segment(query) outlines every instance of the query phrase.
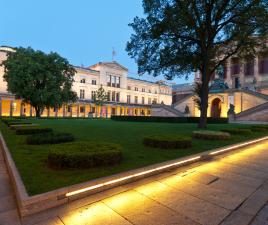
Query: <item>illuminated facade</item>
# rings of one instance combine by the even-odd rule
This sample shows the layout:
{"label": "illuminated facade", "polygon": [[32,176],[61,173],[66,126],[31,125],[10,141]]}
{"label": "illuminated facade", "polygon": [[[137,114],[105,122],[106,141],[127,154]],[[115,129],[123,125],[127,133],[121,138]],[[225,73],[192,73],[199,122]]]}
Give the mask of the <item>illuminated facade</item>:
{"label": "illuminated facade", "polygon": [[[95,65],[88,67],[74,67],[76,72],[72,89],[77,93],[79,100],[76,104],[68,104],[59,109],[54,109],[44,110],[42,116],[59,117],[86,117],[90,115],[94,117],[109,117],[112,115],[116,115],[151,116],[151,104],[164,104],[170,106],[172,103],[172,88],[162,82],[156,82],[156,83],[128,77],[128,69],[114,61],[112,62],[101,62]],[[7,91],[7,84],[1,77],[0,90],[0,116],[19,116],[23,115],[28,116],[34,116],[34,110],[29,104],[24,104],[22,100],[14,98],[16,97]],[[102,107],[95,105],[93,100],[96,92],[102,85],[108,95],[108,100]],[[14,51],[8,47],[0,47],[0,62],[6,59],[6,51]],[[0,66],[0,76],[2,77],[4,73],[4,68]]]}
{"label": "illuminated facade", "polygon": [[[237,56],[230,59],[223,65],[223,69],[221,73],[214,73],[209,86],[213,86],[210,91],[208,102],[208,117],[227,117],[230,104],[235,105],[235,112],[237,115],[237,119],[241,118],[241,120],[255,120],[268,121],[268,53],[261,52],[257,57],[244,60],[239,59]],[[175,108],[183,113],[187,105],[190,110],[190,116],[200,116],[200,112],[194,101],[195,96],[193,92],[193,85],[186,85],[188,86],[183,88],[188,91],[181,91],[173,90],[173,103]],[[195,72],[195,82],[200,81],[201,77],[200,72]]]}

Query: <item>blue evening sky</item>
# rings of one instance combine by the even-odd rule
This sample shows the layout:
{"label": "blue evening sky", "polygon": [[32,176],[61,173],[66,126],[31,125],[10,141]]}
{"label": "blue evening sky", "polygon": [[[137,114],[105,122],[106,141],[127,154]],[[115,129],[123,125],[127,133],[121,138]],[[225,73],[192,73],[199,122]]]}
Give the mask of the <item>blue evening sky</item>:
{"label": "blue evening sky", "polygon": [[[115,60],[128,68],[132,77],[138,77],[137,72],[137,66],[134,60],[129,57],[125,50],[126,44],[130,37],[132,31],[128,24],[132,21],[135,16],[143,16],[142,0],[46,0],[42,1],[36,0],[0,0],[1,11],[0,16],[0,25],[1,29],[0,36],[0,45],[31,47],[37,49],[47,52],[55,51],[67,59],[74,65],[79,65],[89,66],[101,61],[112,61],[112,49],[114,48],[117,53]],[[161,77],[154,78],[145,74],[140,78],[155,81],[161,79]],[[181,83],[190,82],[183,79],[176,79],[172,82]]]}

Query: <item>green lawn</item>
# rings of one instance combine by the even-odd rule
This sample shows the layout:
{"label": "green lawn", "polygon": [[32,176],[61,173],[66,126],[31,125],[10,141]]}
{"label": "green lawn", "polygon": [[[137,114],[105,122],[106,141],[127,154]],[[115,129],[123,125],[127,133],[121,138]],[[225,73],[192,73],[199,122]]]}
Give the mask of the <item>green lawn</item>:
{"label": "green lawn", "polygon": [[[69,132],[75,135],[76,140],[102,141],[116,143],[122,145],[123,149],[123,160],[119,165],[111,167],[103,167],[94,169],[78,170],[54,170],[49,168],[46,163],[49,145],[37,146],[30,146],[25,144],[25,136],[16,136],[12,130],[2,123],[0,123],[0,127],[28,192],[31,195],[46,192],[58,188],[82,182],[136,168],[173,159],[230,144],[256,138],[261,136],[268,135],[268,132],[257,132],[250,136],[233,136],[231,140],[223,141],[215,141],[193,140],[193,145],[190,149],[178,150],[165,150],[148,148],[143,146],[142,142],[143,136],[154,134],[180,134],[191,135],[192,131],[196,130],[196,124],[150,123],[128,122],[117,122],[109,120],[71,120],[67,119],[55,120],[38,120],[32,119],[32,122],[52,128],[60,132]],[[214,124],[216,125],[209,125],[209,129],[214,130],[219,130],[223,128],[238,127],[245,127],[245,125]]]}

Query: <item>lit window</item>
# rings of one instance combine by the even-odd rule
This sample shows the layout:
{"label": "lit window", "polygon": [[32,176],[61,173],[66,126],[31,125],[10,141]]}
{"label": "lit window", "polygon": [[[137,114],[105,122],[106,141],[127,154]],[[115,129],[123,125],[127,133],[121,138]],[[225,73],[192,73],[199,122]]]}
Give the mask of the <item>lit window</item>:
{"label": "lit window", "polygon": [[85,106],[80,106],[80,113],[84,113],[85,111]]}

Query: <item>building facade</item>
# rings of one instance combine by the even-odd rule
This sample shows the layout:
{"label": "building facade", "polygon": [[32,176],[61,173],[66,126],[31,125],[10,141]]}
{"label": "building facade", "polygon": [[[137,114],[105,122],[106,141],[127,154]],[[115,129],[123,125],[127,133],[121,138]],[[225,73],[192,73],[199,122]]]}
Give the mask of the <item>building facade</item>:
{"label": "building facade", "polygon": [[[80,67],[74,66],[76,71],[72,88],[76,92],[79,99],[77,103],[73,104],[67,104],[59,109],[45,109],[41,116],[60,117],[85,117],[89,116],[98,117],[109,117],[113,115],[150,116],[152,104],[159,104],[172,105],[172,88],[162,82],[151,82],[139,79],[128,77],[128,69],[114,61],[115,62],[101,62],[89,67]],[[19,116],[23,115],[28,116],[34,116],[35,114],[34,110],[30,105],[25,103],[20,99],[16,99],[13,94],[7,92],[7,83],[3,81],[4,68],[0,66],[0,75],[1,79],[0,88],[0,116]],[[103,87],[108,96],[108,99],[103,106],[97,106],[93,100],[96,93],[100,87]],[[6,55],[8,51],[15,51],[11,48],[7,47],[0,47],[0,63],[6,59]]]}
{"label": "building facade", "polygon": [[[230,58],[222,67],[222,70],[213,74],[210,83],[210,90],[208,102],[208,117],[227,117],[231,103],[235,108],[235,112],[238,118],[243,116],[244,120],[251,119],[258,120],[259,117],[262,120],[268,121],[267,107],[268,97],[268,53],[260,52],[257,57],[248,58],[243,60],[237,57]],[[196,94],[192,93],[173,90],[173,96],[176,95],[178,100],[173,102],[175,108],[179,111],[183,111],[187,105],[189,107],[191,116],[200,116],[200,112],[194,100]],[[197,82],[201,80],[201,76],[200,72],[195,72],[195,81]]]}

